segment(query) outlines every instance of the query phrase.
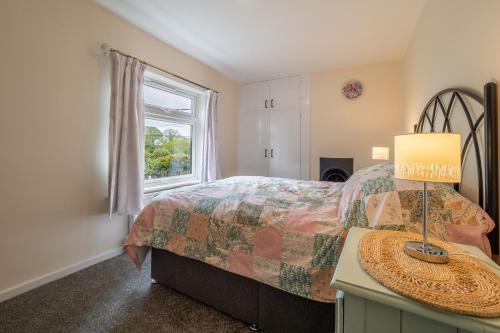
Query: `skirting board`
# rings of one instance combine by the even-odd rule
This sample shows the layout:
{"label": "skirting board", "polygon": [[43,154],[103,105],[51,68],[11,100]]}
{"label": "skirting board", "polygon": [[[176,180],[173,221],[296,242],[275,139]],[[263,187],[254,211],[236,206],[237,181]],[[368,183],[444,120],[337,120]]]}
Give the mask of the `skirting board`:
{"label": "skirting board", "polygon": [[0,302],[4,301],[11,298],[48,283],[64,277],[98,263],[124,253],[122,248],[117,248],[94,257],[89,258],[83,261],[70,265],[49,273],[40,276],[17,285],[0,291]]}

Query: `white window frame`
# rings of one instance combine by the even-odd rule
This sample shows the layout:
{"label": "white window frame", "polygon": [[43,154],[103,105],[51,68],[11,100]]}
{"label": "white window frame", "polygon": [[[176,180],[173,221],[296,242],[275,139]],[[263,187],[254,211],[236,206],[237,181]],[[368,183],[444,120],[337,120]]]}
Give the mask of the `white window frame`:
{"label": "white window frame", "polygon": [[174,93],[192,99],[192,113],[170,110],[151,105],[145,104],[145,119],[150,119],[173,122],[192,125],[191,142],[192,146],[191,159],[192,166],[191,170],[191,174],[153,179],[144,179],[144,193],[147,194],[178,187],[191,185],[200,183],[201,175],[201,166],[203,131],[205,125],[203,122],[207,95],[205,90],[175,77],[152,69],[147,69],[144,75],[144,85]]}

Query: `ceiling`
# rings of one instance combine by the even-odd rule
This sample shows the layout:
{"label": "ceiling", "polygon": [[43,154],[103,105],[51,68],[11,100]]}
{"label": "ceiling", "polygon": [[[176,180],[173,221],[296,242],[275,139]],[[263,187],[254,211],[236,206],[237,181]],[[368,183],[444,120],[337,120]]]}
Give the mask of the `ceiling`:
{"label": "ceiling", "polygon": [[407,48],[426,0],[209,0],[95,0],[101,5],[165,42],[218,70],[233,79],[242,82],[249,82],[298,74],[401,59]]}

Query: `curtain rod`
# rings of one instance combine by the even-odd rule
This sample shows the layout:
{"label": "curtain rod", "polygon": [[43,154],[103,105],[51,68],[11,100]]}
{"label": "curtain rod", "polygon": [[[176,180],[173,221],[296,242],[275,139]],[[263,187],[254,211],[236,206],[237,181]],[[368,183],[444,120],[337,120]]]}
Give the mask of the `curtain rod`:
{"label": "curtain rod", "polygon": [[107,55],[111,52],[116,52],[124,56],[129,57],[136,59],[143,64],[147,66],[168,74],[182,80],[201,88],[208,90],[211,90],[217,93],[221,93],[218,91],[210,88],[197,83],[178,75],[151,64],[138,58],[125,53],[119,50],[113,48],[109,45],[105,43],[104,42],[101,46],[101,47]]}

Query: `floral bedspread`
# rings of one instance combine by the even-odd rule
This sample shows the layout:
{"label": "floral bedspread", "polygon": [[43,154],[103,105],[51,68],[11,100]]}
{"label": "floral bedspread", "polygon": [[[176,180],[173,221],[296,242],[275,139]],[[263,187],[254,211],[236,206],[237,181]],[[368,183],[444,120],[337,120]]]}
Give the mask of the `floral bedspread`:
{"label": "floral bedspread", "polygon": [[322,182],[259,177],[234,177],[214,182],[166,192],[158,197],[141,212],[134,224],[125,247],[132,259],[139,265],[142,257],[139,247],[150,246],[202,261],[228,271],[245,276],[294,294],[324,302],[334,302],[334,290],[329,286],[340,247],[340,242],[344,229],[338,216],[338,206],[340,199],[340,183]]}
{"label": "floral bedspread", "polygon": [[[359,170],[345,183],[337,183],[261,177],[233,177],[206,184],[192,186],[163,192],[141,212],[134,224],[124,248],[139,267],[150,247],[165,249],[176,254],[202,261],[228,271],[251,278],[280,289],[300,296],[323,302],[334,302],[334,290],[329,286],[348,228],[354,226],[378,229],[388,229],[421,232],[422,210],[422,183],[395,179],[393,165],[383,164]],[[429,184],[429,230],[432,236],[444,240],[477,246],[491,256],[491,248],[486,234],[494,228],[494,222],[480,207],[458,193],[449,184]]]}

